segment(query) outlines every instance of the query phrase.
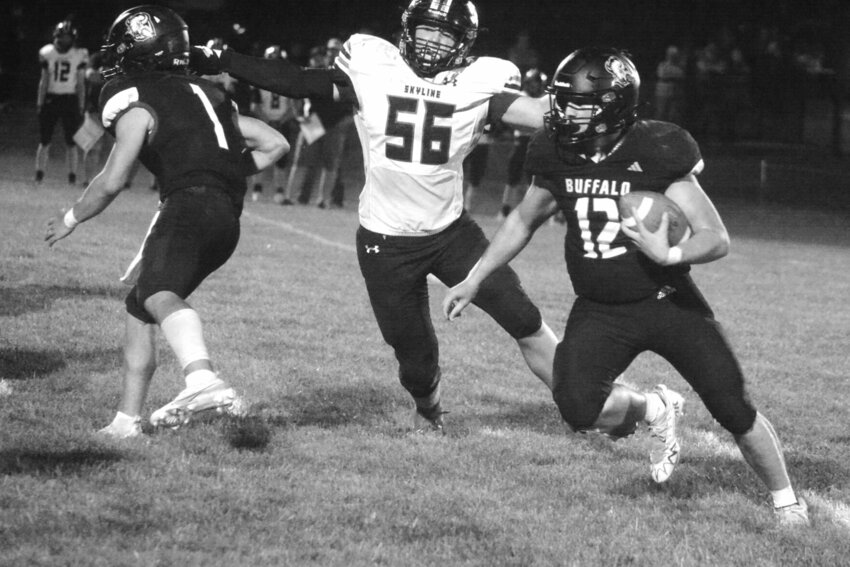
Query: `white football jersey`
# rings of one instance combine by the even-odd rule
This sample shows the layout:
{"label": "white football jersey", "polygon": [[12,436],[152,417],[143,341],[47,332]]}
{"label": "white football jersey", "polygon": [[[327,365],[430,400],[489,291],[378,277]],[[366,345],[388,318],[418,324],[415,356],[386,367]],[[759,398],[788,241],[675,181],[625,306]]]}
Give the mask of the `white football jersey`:
{"label": "white football jersey", "polygon": [[382,39],[370,35],[356,34],[349,38],[334,64],[350,78],[358,100],[355,122],[363,151],[365,182],[359,201],[360,224],[373,232],[391,235],[428,234],[438,232],[460,217],[463,209],[463,160],[476,145],[487,121],[490,99],[500,92],[518,92],[520,75],[515,65],[507,60],[485,57],[476,59],[466,66],[441,73],[430,79],[421,78],[406,64],[397,47]]}
{"label": "white football jersey", "polygon": [[86,48],[71,47],[66,53],[60,53],[56,48],[53,43],[43,46],[39,51],[39,59],[41,63],[48,70],[48,79],[47,94],[76,94],[79,77],[78,72],[85,69],[88,59],[88,52]]}

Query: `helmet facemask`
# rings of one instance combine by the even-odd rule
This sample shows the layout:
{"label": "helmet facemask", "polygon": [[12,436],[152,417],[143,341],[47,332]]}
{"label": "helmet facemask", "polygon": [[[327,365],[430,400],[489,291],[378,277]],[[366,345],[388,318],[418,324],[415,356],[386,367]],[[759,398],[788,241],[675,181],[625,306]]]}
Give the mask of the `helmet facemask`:
{"label": "helmet facemask", "polygon": [[[402,16],[402,33],[399,48],[404,59],[417,75],[430,78],[441,72],[457,67],[463,64],[477,36],[478,28],[477,13],[473,4],[465,0],[456,0],[440,9],[431,9],[429,1],[413,0]],[[417,31],[419,27],[430,28],[451,36],[454,40],[452,44],[447,44],[431,39],[417,38]]]}

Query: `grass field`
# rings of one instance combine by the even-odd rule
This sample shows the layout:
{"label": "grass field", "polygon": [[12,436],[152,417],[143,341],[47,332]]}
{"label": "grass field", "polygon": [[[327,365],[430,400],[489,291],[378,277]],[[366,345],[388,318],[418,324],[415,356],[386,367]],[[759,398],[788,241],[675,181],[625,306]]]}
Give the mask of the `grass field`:
{"label": "grass field", "polygon": [[[546,389],[526,369],[513,342],[481,312],[472,309],[454,324],[438,316],[443,287],[432,284],[432,308],[441,345],[448,433],[443,439],[411,436],[407,430],[411,404],[397,380],[394,358],[379,336],[356,263],[353,242],[357,222],[353,199],[343,211],[247,202],[241,243],[233,259],[193,295],[219,370],[253,405],[253,417],[241,424],[208,418],[176,432],[148,432],[144,439],[112,443],[93,434],[111,420],[118,402],[125,288],[117,281],[141,240],[157,199],[141,182],[51,251],[42,242],[44,222],[55,210],[72,202],[80,192],[52,180],[36,190],[29,183],[34,142],[7,134],[0,159],[0,419],[0,565],[215,565],[420,566],[846,565],[850,554],[850,431],[847,426],[850,242],[846,212],[805,210],[728,199],[717,202],[734,238],[731,256],[693,271],[740,355],[756,405],[772,420],[783,439],[790,473],[811,507],[812,527],[788,531],[774,525],[768,494],[687,385],[660,358],[643,354],[624,379],[645,389],[664,382],[686,397],[682,462],[669,483],[657,487],[648,476],[648,432],[614,444],[592,436],[566,435]],[[514,265],[550,324],[560,333],[573,297],[562,260],[562,227],[545,225]],[[177,363],[161,341],[160,366],[149,396],[147,414],[183,388]],[[489,214],[480,223],[490,235],[497,226]]]}

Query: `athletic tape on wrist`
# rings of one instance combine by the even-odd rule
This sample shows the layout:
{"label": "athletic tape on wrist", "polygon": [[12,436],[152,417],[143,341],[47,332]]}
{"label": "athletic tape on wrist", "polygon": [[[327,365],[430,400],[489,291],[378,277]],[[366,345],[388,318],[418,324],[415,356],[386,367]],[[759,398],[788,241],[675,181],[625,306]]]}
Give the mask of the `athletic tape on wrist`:
{"label": "athletic tape on wrist", "polygon": [[672,265],[679,264],[682,259],[682,249],[678,246],[674,246],[669,248],[666,261],[666,265]]}
{"label": "athletic tape on wrist", "polygon": [[75,216],[73,212],[73,206],[65,214],[63,220],[64,223],[67,228],[72,229],[76,227],[79,223]]}

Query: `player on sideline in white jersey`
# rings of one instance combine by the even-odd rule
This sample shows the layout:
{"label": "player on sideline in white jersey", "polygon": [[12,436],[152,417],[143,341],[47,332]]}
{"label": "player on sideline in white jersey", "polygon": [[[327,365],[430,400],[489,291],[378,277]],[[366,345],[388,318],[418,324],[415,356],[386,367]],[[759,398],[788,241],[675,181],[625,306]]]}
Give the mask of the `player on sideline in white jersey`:
{"label": "player on sideline in white jersey", "polygon": [[[549,109],[546,99],[520,96],[520,71],[509,61],[491,57],[469,58],[469,52],[478,34],[478,14],[469,0],[412,0],[402,15],[402,34],[398,47],[372,35],[356,34],[347,39],[332,69],[304,69],[286,61],[250,57],[233,52],[194,48],[192,64],[199,73],[227,72],[258,87],[292,97],[321,97],[350,102],[355,106],[355,122],[363,151],[365,182],[360,198],[356,253],[382,337],[393,348],[399,364],[399,379],[415,401],[414,430],[443,432],[438,344],[430,316],[427,277],[431,273],[449,287],[462,281],[488,244],[485,234],[464,210],[462,162],[479,140],[486,124],[500,122],[511,128],[534,130],[543,126],[543,115]],[[475,303],[497,321],[516,341],[530,369],[551,389],[552,365],[557,339],[524,291],[515,272],[508,266],[489,277]]]}
{"label": "player on sideline in white jersey", "polygon": [[41,73],[37,95],[37,104],[39,127],[39,144],[37,150],[35,164],[35,182],[39,184],[43,180],[49,158],[49,150],[52,136],[57,122],[61,121],[66,145],[65,161],[68,172],[68,182],[74,185],[79,161],[77,149],[73,137],[83,120],[85,105],[85,71],[88,61],[88,50],[75,46],[77,31],[72,22],[67,20],[58,23],[54,28],[52,42],[43,46],[39,51],[39,58]]}

